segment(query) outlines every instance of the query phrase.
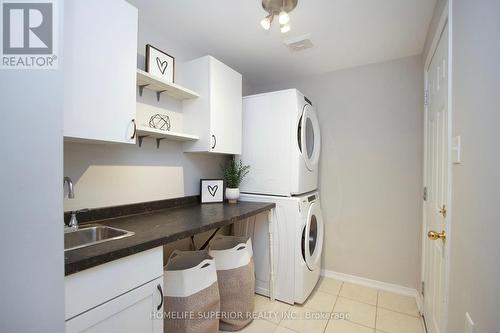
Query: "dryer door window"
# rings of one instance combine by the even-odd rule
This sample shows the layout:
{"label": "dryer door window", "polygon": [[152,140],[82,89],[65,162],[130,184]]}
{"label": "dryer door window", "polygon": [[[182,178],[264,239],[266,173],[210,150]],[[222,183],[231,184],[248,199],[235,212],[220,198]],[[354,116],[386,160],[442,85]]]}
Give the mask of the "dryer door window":
{"label": "dryer door window", "polygon": [[309,105],[305,105],[304,107],[302,116],[299,122],[298,133],[299,148],[301,152],[307,167],[310,171],[314,171],[316,168],[319,160],[320,146],[320,132],[319,123],[314,109]]}
{"label": "dryer door window", "polygon": [[319,204],[316,202],[311,204],[309,210],[307,223],[302,234],[302,255],[310,271],[318,269],[319,270],[322,250],[324,229],[322,216]]}

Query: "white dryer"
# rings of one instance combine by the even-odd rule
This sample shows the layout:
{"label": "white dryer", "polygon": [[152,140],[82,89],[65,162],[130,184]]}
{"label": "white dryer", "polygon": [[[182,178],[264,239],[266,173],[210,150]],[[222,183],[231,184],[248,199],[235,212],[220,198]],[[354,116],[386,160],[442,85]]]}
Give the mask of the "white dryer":
{"label": "white dryer", "polygon": [[262,194],[285,196],[298,195],[316,190],[318,186],[318,166],[321,142],[319,124],[316,113],[310,101],[296,89],[279,91],[243,97],[243,116],[242,153],[239,158],[246,164],[251,165],[251,172],[241,185],[240,189],[243,193]]}
{"label": "white dryer", "polygon": [[[306,195],[291,197],[277,197],[261,195],[241,194],[240,201],[274,202],[276,206],[273,217],[274,221],[272,233],[273,237],[273,252],[275,280],[275,298],[291,304],[298,303],[303,304],[319,281],[321,266],[321,257],[323,245],[324,228],[318,192],[314,192]],[[246,223],[242,222],[234,224],[234,231],[236,235],[251,236],[254,247],[254,256],[256,279],[256,292],[261,295],[270,296],[269,226],[267,213],[258,215]]]}

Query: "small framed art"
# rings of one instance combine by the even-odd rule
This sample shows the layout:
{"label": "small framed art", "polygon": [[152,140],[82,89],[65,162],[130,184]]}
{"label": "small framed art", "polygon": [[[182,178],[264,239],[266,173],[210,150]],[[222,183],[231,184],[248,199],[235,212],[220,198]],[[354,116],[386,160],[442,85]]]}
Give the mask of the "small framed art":
{"label": "small framed art", "polygon": [[223,202],[224,198],[224,181],[221,179],[200,179],[200,185],[201,203],[208,203]]}
{"label": "small framed art", "polygon": [[164,52],[156,48],[149,44],[146,44],[146,72],[147,72],[154,76],[169,82],[174,82],[175,62],[175,58]]}

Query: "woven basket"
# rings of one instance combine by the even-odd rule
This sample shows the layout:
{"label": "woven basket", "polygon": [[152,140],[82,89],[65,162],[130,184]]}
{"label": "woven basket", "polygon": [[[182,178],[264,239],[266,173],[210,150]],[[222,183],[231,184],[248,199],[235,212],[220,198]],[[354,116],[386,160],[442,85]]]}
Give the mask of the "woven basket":
{"label": "woven basket", "polygon": [[169,259],[168,263],[165,267],[164,278],[164,295],[165,307],[164,332],[169,333],[219,333],[219,323],[218,316],[220,309],[220,300],[216,269],[214,259],[205,251],[180,251],[176,250],[172,254]]}
{"label": "woven basket", "polygon": [[241,329],[251,323],[253,319],[255,290],[255,275],[252,244],[250,238],[229,236],[219,236],[210,241],[209,253],[215,260],[217,269],[217,273],[220,295],[220,329],[228,331],[236,331]]}

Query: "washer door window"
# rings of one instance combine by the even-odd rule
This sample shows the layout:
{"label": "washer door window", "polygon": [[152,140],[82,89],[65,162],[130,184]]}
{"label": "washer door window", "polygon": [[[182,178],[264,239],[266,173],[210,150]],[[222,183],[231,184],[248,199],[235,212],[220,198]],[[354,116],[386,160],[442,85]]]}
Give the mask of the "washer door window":
{"label": "washer door window", "polygon": [[307,223],[302,232],[302,256],[309,270],[313,271],[314,270],[319,269],[322,250],[324,229],[322,216],[319,203],[312,203],[309,209]]}
{"label": "washer door window", "polygon": [[309,105],[305,105],[299,122],[297,134],[298,134],[298,144],[306,165],[310,171],[314,171],[318,164],[320,149],[320,131],[318,119],[313,108]]}

